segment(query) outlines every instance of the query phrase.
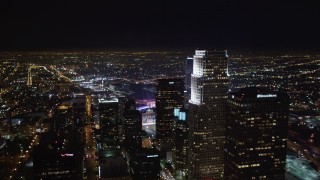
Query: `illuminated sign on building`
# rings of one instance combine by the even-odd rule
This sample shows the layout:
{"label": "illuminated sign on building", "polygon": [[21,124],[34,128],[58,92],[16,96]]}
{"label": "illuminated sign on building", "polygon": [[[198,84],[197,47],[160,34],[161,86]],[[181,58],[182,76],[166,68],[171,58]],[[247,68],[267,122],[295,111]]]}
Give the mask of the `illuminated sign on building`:
{"label": "illuminated sign on building", "polygon": [[69,154],[65,153],[67,154],[61,154],[61,157],[64,157],[67,156],[71,157],[75,154]]}
{"label": "illuminated sign on building", "polygon": [[180,109],[179,108],[175,108],[174,111],[174,116],[178,117],[179,115]]}
{"label": "illuminated sign on building", "polygon": [[179,115],[179,120],[187,121],[186,120],[186,112],[180,112]]}
{"label": "illuminated sign on building", "polygon": [[257,98],[264,98],[277,97],[277,94],[257,94]]}
{"label": "illuminated sign on building", "polygon": [[179,120],[186,121],[186,118],[187,116],[185,111],[179,111],[182,109],[176,108],[174,110],[174,116],[178,118]]}
{"label": "illuminated sign on building", "polygon": [[158,155],[148,155],[147,158],[156,157],[158,157]]}

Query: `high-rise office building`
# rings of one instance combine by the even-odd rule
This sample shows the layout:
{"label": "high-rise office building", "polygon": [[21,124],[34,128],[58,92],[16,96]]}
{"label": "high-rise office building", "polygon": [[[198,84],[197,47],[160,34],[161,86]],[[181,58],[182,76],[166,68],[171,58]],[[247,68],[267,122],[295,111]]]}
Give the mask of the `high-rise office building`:
{"label": "high-rise office building", "polygon": [[188,104],[189,99],[190,101],[191,95],[191,75],[193,72],[193,58],[191,57],[187,57],[185,65],[185,105],[187,108]]}
{"label": "high-rise office building", "polygon": [[130,109],[132,110],[126,110],[124,113],[124,145],[126,150],[129,151],[134,150],[132,149],[137,149],[142,147],[142,115],[138,110],[134,110]]}
{"label": "high-rise office building", "polygon": [[171,78],[173,79],[159,79],[158,82],[156,98],[156,129],[157,133],[156,136],[158,145],[160,149],[166,151],[172,147],[173,137],[173,114],[174,108],[182,108],[184,104],[184,84],[183,79],[177,78],[178,79]]}
{"label": "high-rise office building", "polygon": [[99,147],[104,150],[111,150],[120,149],[119,125],[120,124],[119,119],[119,102],[118,98],[113,98],[109,99],[99,99],[99,122],[101,130],[101,143]]}
{"label": "high-rise office building", "polygon": [[289,97],[285,94],[252,87],[242,89],[238,92],[230,94],[227,104],[228,117],[227,118],[225,156],[225,175],[226,179],[285,179],[285,168],[287,145],[287,134],[289,103]]}
{"label": "high-rise office building", "polygon": [[125,133],[125,128],[126,120],[124,116],[125,114],[129,115],[125,112],[129,111],[137,109],[136,108],[136,104],[135,99],[131,97],[120,96],[118,97],[119,101],[119,127],[118,125],[120,139],[120,143],[124,143]]}
{"label": "high-rise office building", "polygon": [[188,166],[188,148],[189,150],[188,137],[189,130],[188,125],[188,110],[186,109],[181,108],[177,108],[175,109],[174,110],[174,121],[175,119],[174,128],[174,135],[173,152],[172,154],[173,162],[175,169],[179,171],[184,174],[189,173],[187,172]]}
{"label": "high-rise office building", "polygon": [[225,108],[228,89],[227,65],[228,57],[226,51],[218,51],[196,50],[193,59],[193,73],[191,76],[191,98],[189,102],[189,152],[189,179],[222,179],[224,171],[224,163],[225,119],[226,112]]}

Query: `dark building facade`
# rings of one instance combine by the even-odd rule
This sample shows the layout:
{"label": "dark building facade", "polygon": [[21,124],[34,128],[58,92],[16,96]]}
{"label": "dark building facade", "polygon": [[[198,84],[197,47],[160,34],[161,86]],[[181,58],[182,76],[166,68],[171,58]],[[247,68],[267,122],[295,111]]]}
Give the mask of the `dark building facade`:
{"label": "dark building facade", "polygon": [[222,179],[224,171],[224,151],[226,111],[225,107],[227,98],[228,87],[229,81],[227,75],[227,65],[228,57],[226,51],[218,51],[196,50],[193,59],[193,73],[191,76],[191,98],[189,102],[189,165],[188,167],[189,171],[188,175],[190,180],[197,179]]}
{"label": "dark building facade", "polygon": [[[84,154],[82,144],[79,137],[81,136],[79,133],[70,129],[67,135],[73,137],[68,139],[66,133],[58,135],[54,132],[50,132],[43,135],[39,145],[35,148],[33,157],[33,161],[34,165],[33,167],[34,179],[38,180],[43,179],[62,179],[79,180],[83,179],[83,165],[84,167],[83,158]],[[67,139],[68,143],[64,144],[64,139]]]}
{"label": "dark building facade", "polygon": [[157,149],[153,148],[141,148],[143,149],[139,149],[130,157],[130,161],[131,173],[134,180],[156,180],[160,179],[160,157],[159,152]]}
{"label": "dark building facade", "polygon": [[188,102],[191,97],[191,75],[193,72],[193,58],[191,57],[187,57],[185,65],[185,106],[188,106]]}
{"label": "dark building facade", "polygon": [[107,150],[113,150],[120,149],[119,124],[120,125],[121,124],[119,118],[119,102],[118,98],[114,98],[110,99],[99,99],[99,121],[101,132],[101,138],[100,149]]}
{"label": "dark building facade", "polygon": [[159,79],[158,82],[156,98],[156,132],[157,132],[156,136],[158,145],[162,149],[169,149],[172,147],[173,137],[173,112],[174,108],[182,108],[184,104],[184,84],[183,79]]}
{"label": "dark building facade", "polygon": [[98,156],[99,154],[99,160],[98,173],[99,179],[104,180],[127,180],[131,179],[129,172],[129,168],[127,163],[127,159],[123,157],[121,151],[108,150],[106,151],[99,151]]}
{"label": "dark building facade", "polygon": [[187,173],[188,165],[188,151],[189,147],[188,140],[189,129],[188,124],[188,110],[186,109],[180,109],[176,108],[175,110],[174,108],[174,117],[175,122],[174,127],[174,136],[173,151],[172,155],[173,161],[174,167],[175,165],[175,170],[177,170],[183,173]]}
{"label": "dark building facade", "polygon": [[225,168],[225,175],[226,179],[285,179],[285,168],[287,145],[287,134],[289,103],[289,99],[287,95],[282,93],[251,87],[242,89],[239,92],[230,94],[230,96],[227,102],[227,109],[228,113],[226,133],[225,158],[226,165]]}
{"label": "dark building facade", "polygon": [[142,114],[137,110],[126,110],[124,113],[124,146],[127,151],[130,151],[136,149],[140,149],[142,146]]}

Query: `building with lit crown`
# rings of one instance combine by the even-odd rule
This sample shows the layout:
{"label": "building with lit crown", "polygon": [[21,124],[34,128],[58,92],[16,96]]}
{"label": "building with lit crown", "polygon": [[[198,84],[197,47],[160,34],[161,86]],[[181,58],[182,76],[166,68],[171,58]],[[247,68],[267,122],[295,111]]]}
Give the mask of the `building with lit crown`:
{"label": "building with lit crown", "polygon": [[228,112],[226,134],[225,158],[225,179],[285,179],[285,170],[287,146],[287,137],[289,105],[289,97],[284,93],[270,91],[253,87],[241,89],[239,92],[231,93],[227,103],[227,110]]}
{"label": "building with lit crown", "polygon": [[224,153],[226,109],[225,108],[229,82],[227,74],[227,67],[228,57],[226,51],[218,51],[196,50],[193,59],[193,73],[191,76],[191,98],[189,102],[189,157],[188,176],[190,180],[197,179],[222,179],[224,172]]}

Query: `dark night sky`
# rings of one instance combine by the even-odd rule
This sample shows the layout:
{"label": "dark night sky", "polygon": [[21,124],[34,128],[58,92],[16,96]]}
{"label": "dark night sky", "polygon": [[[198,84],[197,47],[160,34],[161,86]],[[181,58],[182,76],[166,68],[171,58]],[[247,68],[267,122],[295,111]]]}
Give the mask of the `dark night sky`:
{"label": "dark night sky", "polygon": [[68,2],[50,0],[37,2],[31,1],[24,1],[20,2],[8,0],[8,2],[0,1],[0,50],[24,50],[94,48],[189,48],[205,47],[229,48],[304,49],[316,49],[320,47],[320,8],[315,1],[270,1],[261,0],[253,1],[237,0],[205,1],[201,0],[193,1],[162,1],[158,0],[140,1],[106,0],[102,2],[89,0],[85,2],[64,0]]}

